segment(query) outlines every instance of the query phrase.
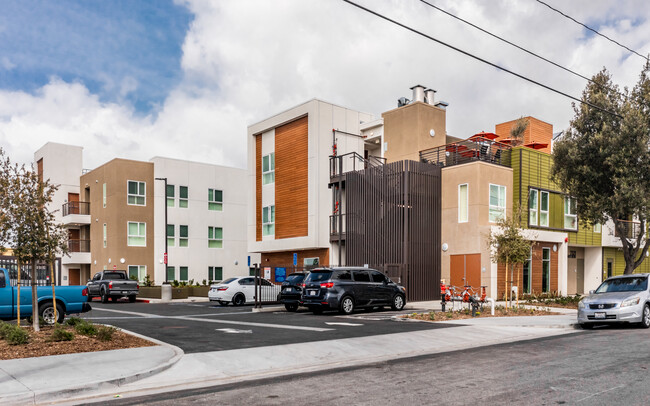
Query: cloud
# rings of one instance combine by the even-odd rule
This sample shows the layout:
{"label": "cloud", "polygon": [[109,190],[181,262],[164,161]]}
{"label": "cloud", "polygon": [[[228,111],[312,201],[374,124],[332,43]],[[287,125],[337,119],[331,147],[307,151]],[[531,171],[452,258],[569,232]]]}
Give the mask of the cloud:
{"label": "cloud", "polygon": [[4,69],[8,71],[14,69],[17,65],[11,62],[9,58],[5,57],[2,57],[1,61],[0,59],[0,63]]}

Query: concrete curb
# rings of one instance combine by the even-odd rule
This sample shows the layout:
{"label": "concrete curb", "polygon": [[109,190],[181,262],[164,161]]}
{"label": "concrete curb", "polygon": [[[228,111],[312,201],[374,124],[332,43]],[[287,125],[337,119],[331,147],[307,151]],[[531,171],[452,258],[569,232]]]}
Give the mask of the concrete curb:
{"label": "concrete curb", "polygon": [[88,392],[92,392],[117,387],[143,379],[161,372],[169,368],[178,362],[184,356],[184,351],[180,348],[146,336],[123,329],[115,327],[119,330],[126,333],[152,342],[158,345],[170,348],[175,354],[168,360],[155,367],[137,372],[128,376],[124,376],[112,379],[95,381],[57,390],[30,391],[30,392],[2,398],[3,403],[10,404],[49,404],[67,401],[71,398],[82,400],[84,396],[78,396]]}

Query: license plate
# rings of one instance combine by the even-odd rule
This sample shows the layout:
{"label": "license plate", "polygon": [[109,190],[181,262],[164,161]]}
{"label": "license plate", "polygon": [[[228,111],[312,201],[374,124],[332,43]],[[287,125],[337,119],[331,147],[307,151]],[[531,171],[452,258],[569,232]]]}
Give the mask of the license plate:
{"label": "license plate", "polygon": [[308,293],[310,295],[316,295],[317,293],[317,291],[315,290],[309,290]]}
{"label": "license plate", "polygon": [[286,289],[285,287],[283,291],[286,292],[292,292],[293,289],[291,287],[287,287]]}
{"label": "license plate", "polygon": [[126,294],[129,292],[127,291],[122,291],[122,294]]}
{"label": "license plate", "polygon": [[595,316],[596,319],[605,319],[606,317],[606,313],[604,312],[596,312],[594,316]]}

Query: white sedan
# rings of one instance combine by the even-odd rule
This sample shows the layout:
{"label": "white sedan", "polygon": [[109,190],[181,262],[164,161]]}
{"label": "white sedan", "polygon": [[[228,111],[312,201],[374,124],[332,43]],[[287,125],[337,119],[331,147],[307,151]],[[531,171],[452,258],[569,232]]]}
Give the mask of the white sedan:
{"label": "white sedan", "polygon": [[[217,301],[223,306],[231,302],[236,306],[240,306],[249,303],[253,303],[255,299],[255,277],[238,277],[225,280],[219,284],[211,285],[208,295],[210,301]],[[269,302],[276,301],[279,293],[281,289],[281,285],[275,285],[262,277],[259,281],[261,292],[261,302]]]}

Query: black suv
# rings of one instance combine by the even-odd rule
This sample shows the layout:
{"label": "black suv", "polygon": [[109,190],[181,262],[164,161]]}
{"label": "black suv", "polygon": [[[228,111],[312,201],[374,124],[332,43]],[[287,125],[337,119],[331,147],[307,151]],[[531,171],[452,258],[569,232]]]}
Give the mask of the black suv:
{"label": "black suv", "polygon": [[286,280],[282,282],[282,286],[281,291],[278,295],[278,301],[285,305],[286,311],[295,312],[298,308],[301,299],[302,285],[307,273],[298,272],[297,273],[293,273],[287,276]]}
{"label": "black suv", "polygon": [[405,288],[393,282],[381,272],[373,269],[358,267],[339,267],[335,268],[314,268],[304,282],[301,299],[302,303],[315,313],[320,313],[328,309],[336,309],[345,314],[351,314],[355,308],[371,308],[377,306],[385,306],[390,305],[393,310],[402,310],[406,302],[405,293]]}

